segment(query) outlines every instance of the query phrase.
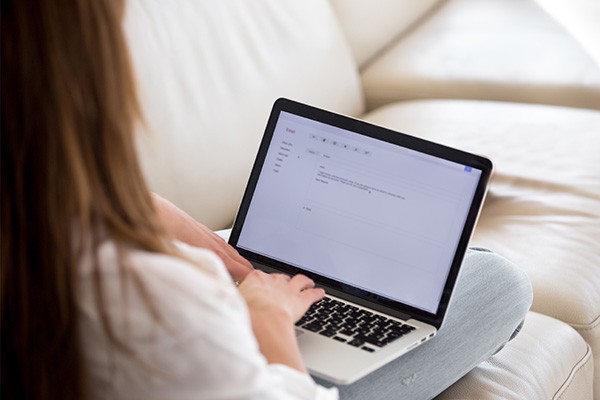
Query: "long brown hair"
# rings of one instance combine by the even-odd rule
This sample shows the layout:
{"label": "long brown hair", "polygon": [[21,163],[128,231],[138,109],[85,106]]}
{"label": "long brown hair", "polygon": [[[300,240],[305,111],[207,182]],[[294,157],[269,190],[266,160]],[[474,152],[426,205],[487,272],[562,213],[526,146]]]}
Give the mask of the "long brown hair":
{"label": "long brown hair", "polygon": [[[170,252],[163,229],[159,223],[137,159],[132,132],[139,112],[129,58],[121,25],[124,6],[122,1],[106,0],[43,0],[32,2],[21,0],[2,0],[1,110],[1,296],[0,313],[2,349],[1,384],[3,398],[81,399],[89,396],[85,364],[80,343],[76,300],[77,270],[83,238],[91,238],[93,243],[99,224],[116,242],[133,244],[150,251]],[[112,341],[118,342],[110,333],[110,325],[103,319]],[[102,295],[100,290],[96,298],[102,308]]]}

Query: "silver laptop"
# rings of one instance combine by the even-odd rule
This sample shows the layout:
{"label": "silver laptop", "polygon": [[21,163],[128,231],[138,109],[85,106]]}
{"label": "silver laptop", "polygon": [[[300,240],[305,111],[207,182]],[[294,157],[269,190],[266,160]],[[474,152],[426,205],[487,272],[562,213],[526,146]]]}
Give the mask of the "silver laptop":
{"label": "silver laptop", "polygon": [[484,198],[493,165],[488,159],[289,100],[280,99],[275,102],[229,241],[245,257],[261,270],[291,274],[303,273],[311,278],[328,293],[326,298],[314,305],[296,325],[299,345],[307,367],[312,374],[338,384],[349,384],[433,338],[442,324],[467,246]]}

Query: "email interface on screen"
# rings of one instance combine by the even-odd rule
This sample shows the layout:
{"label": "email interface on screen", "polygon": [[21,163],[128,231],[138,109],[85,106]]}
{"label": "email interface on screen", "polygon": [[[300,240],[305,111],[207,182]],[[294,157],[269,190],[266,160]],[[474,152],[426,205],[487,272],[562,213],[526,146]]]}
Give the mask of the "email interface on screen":
{"label": "email interface on screen", "polygon": [[238,247],[273,258],[432,313],[436,312],[457,245],[480,175],[479,170],[418,152],[288,113],[281,112],[237,243]]}

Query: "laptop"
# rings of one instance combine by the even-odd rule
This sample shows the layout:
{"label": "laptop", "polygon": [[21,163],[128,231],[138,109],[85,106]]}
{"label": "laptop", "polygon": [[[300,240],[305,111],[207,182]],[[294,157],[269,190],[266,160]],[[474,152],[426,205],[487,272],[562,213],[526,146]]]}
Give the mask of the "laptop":
{"label": "laptop", "polygon": [[287,99],[278,99],[274,105],[228,242],[257,268],[272,273],[305,274],[326,291],[326,298],[314,305],[296,325],[297,338],[303,358],[311,374],[337,384],[349,384],[433,338],[442,325],[467,247],[484,199],[493,164],[488,159]]}

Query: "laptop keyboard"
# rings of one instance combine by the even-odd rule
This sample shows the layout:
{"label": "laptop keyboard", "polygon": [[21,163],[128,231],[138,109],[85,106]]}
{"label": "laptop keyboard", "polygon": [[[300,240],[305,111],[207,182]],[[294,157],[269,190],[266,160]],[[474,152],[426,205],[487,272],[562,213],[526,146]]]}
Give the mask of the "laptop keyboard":
{"label": "laptop keyboard", "polygon": [[335,299],[326,297],[314,304],[295,325],[306,330],[311,331],[372,353],[417,328],[403,323]]}

